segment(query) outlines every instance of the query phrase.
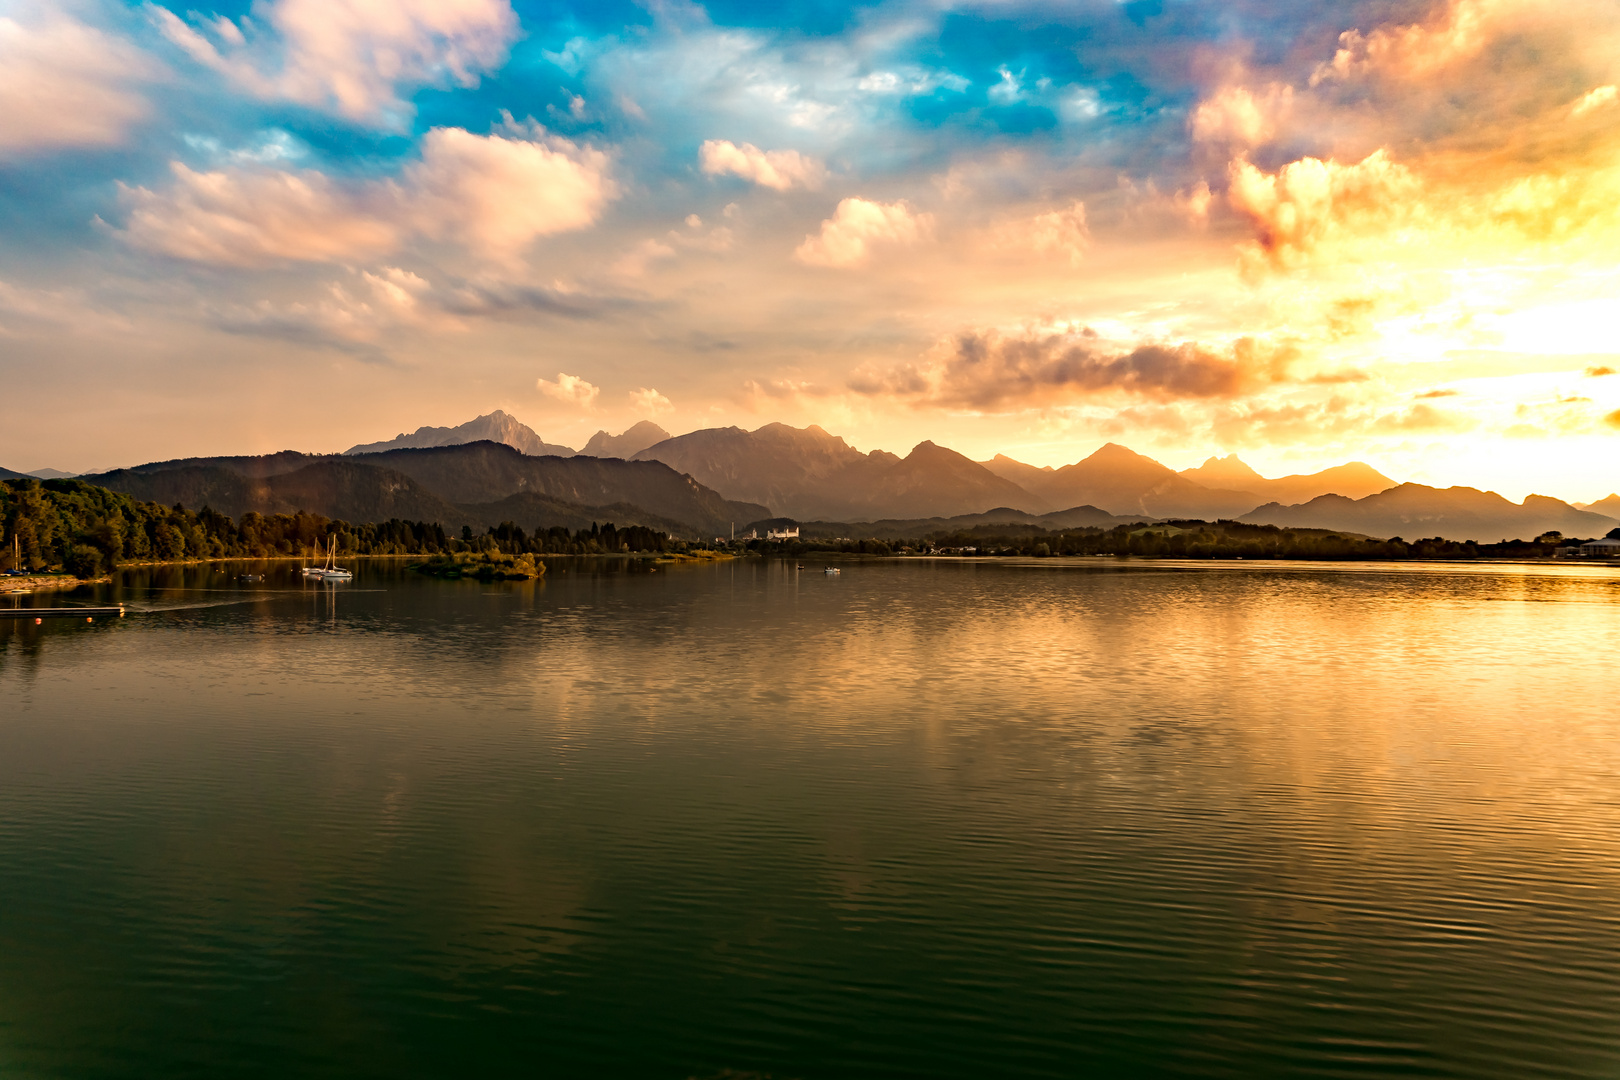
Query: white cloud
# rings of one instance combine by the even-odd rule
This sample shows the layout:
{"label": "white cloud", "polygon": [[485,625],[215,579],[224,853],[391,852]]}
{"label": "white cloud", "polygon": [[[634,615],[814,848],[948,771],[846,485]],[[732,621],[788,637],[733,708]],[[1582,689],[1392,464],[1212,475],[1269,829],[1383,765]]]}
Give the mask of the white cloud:
{"label": "white cloud", "polygon": [[139,248],[196,261],[229,265],[258,265],[279,261],[332,261],[371,257],[398,249],[410,235],[456,241],[489,260],[511,262],[538,237],[590,226],[616,192],[604,153],[531,127],[523,138],[511,124],[506,135],[477,136],[458,128],[434,128],[423,138],[421,159],[407,168],[402,182],[345,183],[314,170],[293,171],[245,166],[200,173],[174,162],[174,182],[165,189],[123,188],[122,196],[129,213],[121,236]]}
{"label": "white cloud", "polygon": [[0,17],[0,156],[61,147],[110,145],[122,142],[128,128],[149,115],[149,104],[130,85],[160,76],[161,68],[130,44],[61,14],[27,26],[9,17]]}
{"label": "white cloud", "polygon": [[674,411],[674,405],[666,396],[652,388],[638,388],[628,394],[634,408],[639,412],[646,415],[660,415]]}
{"label": "white cloud", "polygon": [[582,378],[564,373],[559,373],[555,381],[549,381],[542,378],[537,380],[537,389],[548,397],[589,410],[595,405],[601,390]]}
{"label": "white cloud", "polygon": [[1579,117],[1602,107],[1615,104],[1620,93],[1615,85],[1605,85],[1594,89],[1582,97],[1571,109],[1570,116],[1574,118]]}
{"label": "white cloud", "polygon": [[998,83],[987,91],[987,96],[999,105],[1009,105],[1019,100],[1023,95],[1021,80],[1023,72],[1015,75],[1004,65],[998,68],[1000,79]]}
{"label": "white cloud", "polygon": [[869,258],[873,246],[889,244],[907,245],[915,242],[931,232],[933,219],[931,214],[914,214],[906,202],[882,203],[852,197],[840,201],[833,217],[823,221],[819,235],[808,235],[795,252],[795,257],[806,264],[842,268],[861,264]]}
{"label": "white cloud", "polygon": [[423,139],[422,160],[406,169],[406,182],[412,193],[413,217],[421,232],[439,238],[465,239],[469,246],[491,257],[512,260],[537,237],[584,228],[594,223],[617,191],[608,174],[609,160],[605,153],[547,133],[535,126],[523,137],[477,136],[458,128],[436,128]]}
{"label": "white cloud", "polygon": [[274,0],[236,23],[222,17],[197,20],[202,29],[189,25],[168,9],[148,3],[147,12],[166,37],[200,63],[222,73],[248,92],[263,98],[282,98],[331,111],[357,122],[401,128],[414,110],[400,95],[401,88],[449,85],[476,86],[480,74],[498,69],[519,32],[519,23],[507,0]]}
{"label": "white cloud", "polygon": [[825,175],[825,169],[819,161],[792,150],[763,151],[751,144],[745,143],[740,146],[724,140],[708,140],[700,147],[700,163],[704,172],[711,175],[731,174],[781,192],[796,187],[814,189],[820,187]]}
{"label": "white cloud", "polygon": [[121,188],[121,199],[128,211],[121,238],[144,250],[205,263],[245,266],[281,261],[330,261],[377,255],[397,248],[402,240],[397,205],[400,193],[390,185],[355,192],[319,172],[235,169],[202,173],[175,162],[170,166],[175,181],[161,193],[143,187]]}

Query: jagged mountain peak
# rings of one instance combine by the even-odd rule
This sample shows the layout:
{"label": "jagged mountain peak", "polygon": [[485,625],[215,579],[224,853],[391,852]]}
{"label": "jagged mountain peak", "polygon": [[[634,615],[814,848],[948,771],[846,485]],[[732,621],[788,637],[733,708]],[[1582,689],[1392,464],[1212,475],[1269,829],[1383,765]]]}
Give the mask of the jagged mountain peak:
{"label": "jagged mountain peak", "polygon": [[633,425],[618,435],[611,435],[605,429],[597,431],[580,452],[584,456],[622,458],[627,459],[644,449],[671,438],[670,433],[652,421],[644,420]]}
{"label": "jagged mountain peak", "polygon": [[388,441],[357,445],[345,451],[345,455],[382,452],[394,449],[413,449],[464,444],[479,441],[499,442],[532,456],[574,456],[572,448],[558,444],[548,444],[532,429],[505,411],[498,409],[455,427],[440,427],[424,426],[409,434],[403,433]]}
{"label": "jagged mountain peak", "polygon": [[1215,487],[1240,487],[1257,482],[1263,482],[1265,478],[1250,466],[1239,458],[1236,453],[1223,456],[1211,456],[1199,467],[1180,471],[1183,477],[1205,485]]}

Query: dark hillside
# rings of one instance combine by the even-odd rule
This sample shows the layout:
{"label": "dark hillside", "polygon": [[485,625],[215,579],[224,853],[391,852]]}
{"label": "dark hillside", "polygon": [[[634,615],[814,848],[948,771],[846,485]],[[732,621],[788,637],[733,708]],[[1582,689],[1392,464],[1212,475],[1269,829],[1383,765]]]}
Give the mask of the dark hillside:
{"label": "dark hillside", "polygon": [[711,489],[657,461],[630,461],[584,457],[530,457],[502,444],[486,441],[445,447],[396,450],[346,459],[379,466],[410,476],[432,493],[461,504],[493,503],[514,494],[535,494],[586,507],[626,502],[658,517],[686,523],[713,536],[729,528],[731,522],[740,523],[769,516],[765,506],[728,501]]}

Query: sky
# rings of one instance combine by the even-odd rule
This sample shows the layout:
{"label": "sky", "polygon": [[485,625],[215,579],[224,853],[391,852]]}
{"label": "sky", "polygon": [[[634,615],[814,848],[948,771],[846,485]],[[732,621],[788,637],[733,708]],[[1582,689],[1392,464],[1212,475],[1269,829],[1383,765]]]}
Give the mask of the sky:
{"label": "sky", "polygon": [[968,454],[1062,466],[1116,441],[1180,469],[1231,452],[1270,476],[1363,459],[1398,479],[1591,501],[1620,488],[1620,10],[1614,0],[1169,0],[943,3],[565,3],[558,0],[260,0],[222,5],[0,0],[0,466],[84,471],[189,455],[338,449],[505,408],[550,441],[573,445],[648,418],[677,433],[710,426],[816,423],[860,448],[905,452],[926,438]]}

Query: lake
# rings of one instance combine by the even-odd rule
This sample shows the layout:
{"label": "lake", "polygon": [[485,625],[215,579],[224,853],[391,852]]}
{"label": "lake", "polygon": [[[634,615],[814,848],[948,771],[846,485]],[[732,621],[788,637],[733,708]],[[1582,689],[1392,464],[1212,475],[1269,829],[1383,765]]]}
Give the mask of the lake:
{"label": "lake", "polygon": [[124,620],[0,624],[0,1075],[11,1078],[555,1076],[665,1078],[1300,1076],[1607,1077],[1620,1073],[1620,567],[1166,563],[1105,560],[847,562],[835,577],[810,560],[679,565],[554,560],[543,584],[421,580],[393,561],[359,562],[353,584],[304,585],[284,562],[123,572],[112,585],[24,603],[127,602]]}

